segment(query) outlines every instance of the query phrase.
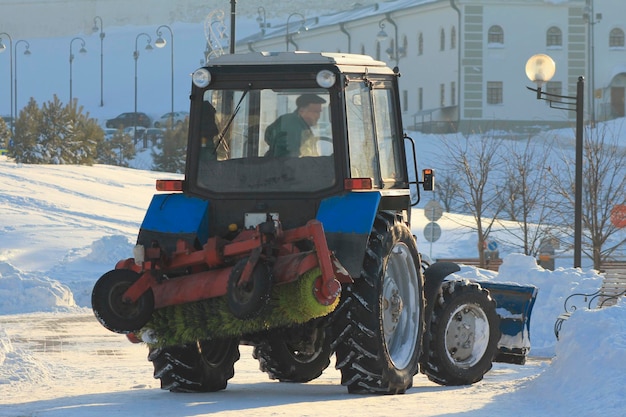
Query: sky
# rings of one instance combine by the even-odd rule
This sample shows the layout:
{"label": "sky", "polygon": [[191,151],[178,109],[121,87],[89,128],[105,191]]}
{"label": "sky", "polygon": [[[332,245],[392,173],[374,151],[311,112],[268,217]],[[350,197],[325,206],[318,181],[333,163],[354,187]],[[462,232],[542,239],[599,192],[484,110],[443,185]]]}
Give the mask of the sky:
{"label": "sky", "polygon": [[[134,240],[154,190],[154,181],[177,175],[151,171],[149,152],[141,152],[132,163],[133,169],[100,165],[88,166],[19,165],[0,156],[0,417],[34,416],[41,417],[130,416],[281,415],[342,415],[453,416],[623,416],[626,404],[626,302],[600,310],[579,308],[564,325],[558,342],[553,333],[554,320],[563,310],[564,299],[573,292],[591,293],[600,287],[602,277],[589,268],[571,269],[571,259],[564,259],[553,272],[538,267],[533,259],[514,252],[503,252],[504,262],[499,273],[464,266],[457,277],[535,285],[540,289],[531,320],[531,358],[525,366],[496,364],[485,380],[470,387],[439,387],[417,374],[412,388],[405,395],[376,397],[347,395],[332,365],[319,379],[307,384],[281,384],[262,375],[246,346],[227,390],[218,394],[174,395],[159,390],[144,346],[130,344],[123,336],[108,332],[95,321],[89,303],[94,282],[120,260],[131,256]],[[75,58],[74,94],[93,116],[104,119],[132,109],[133,73],[132,52],[136,34],[143,31],[153,33],[156,28],[112,28],[107,31],[105,107],[99,107],[99,65],[95,35],[88,38],[88,55]],[[30,95],[36,95],[40,103],[55,94],[67,101],[67,59],[60,59],[57,51],[66,51],[70,38],[31,40],[31,57],[20,57],[19,102],[22,107]],[[140,55],[140,109],[155,117],[170,110],[168,52],[154,50]],[[428,221],[419,207],[412,212],[412,228],[421,251],[435,257],[475,257],[475,237],[457,227],[463,216],[446,214],[438,221],[443,231],[441,239],[430,246],[421,232]],[[177,72],[188,74],[199,66],[204,43],[202,27],[175,23]],[[424,156],[419,162],[428,166],[430,157],[441,145],[439,137],[411,132]],[[175,111],[188,109],[189,76],[176,77]],[[45,87],[29,85],[45,63],[49,80]],[[8,105],[1,101],[0,114],[8,113]],[[571,137],[571,130],[554,133]]]}

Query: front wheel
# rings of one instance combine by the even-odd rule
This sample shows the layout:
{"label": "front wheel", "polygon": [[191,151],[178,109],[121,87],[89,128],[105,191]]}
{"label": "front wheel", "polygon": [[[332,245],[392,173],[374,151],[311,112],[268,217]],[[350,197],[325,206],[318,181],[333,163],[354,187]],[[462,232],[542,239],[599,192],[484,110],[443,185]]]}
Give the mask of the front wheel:
{"label": "front wheel", "polygon": [[365,393],[392,394],[403,393],[412,386],[413,377],[417,371],[423,326],[424,302],[419,257],[413,237],[408,227],[395,216],[379,212],[369,237],[368,246],[365,252],[361,276],[343,290],[340,307],[333,313],[337,363],[336,367],[342,372],[342,382],[350,393]]}
{"label": "front wheel", "polygon": [[425,356],[421,364],[421,369],[432,381],[442,385],[468,385],[482,380],[485,373],[491,369],[500,337],[499,318],[496,312],[496,304],[487,291],[477,284],[466,281],[448,281],[443,283],[434,303],[434,310],[429,331],[430,346],[425,347]]}

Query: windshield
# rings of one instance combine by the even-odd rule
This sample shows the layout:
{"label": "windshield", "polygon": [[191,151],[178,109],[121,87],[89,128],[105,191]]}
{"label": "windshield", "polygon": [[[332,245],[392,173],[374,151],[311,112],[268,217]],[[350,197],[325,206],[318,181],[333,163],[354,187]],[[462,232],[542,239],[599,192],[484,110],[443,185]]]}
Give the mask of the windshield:
{"label": "windshield", "polygon": [[203,97],[200,130],[201,139],[196,182],[199,187],[216,192],[313,192],[332,187],[335,182],[333,155],[332,130],[329,108],[330,97],[327,90],[311,89],[286,90],[272,89],[243,89],[239,90],[206,90]]}

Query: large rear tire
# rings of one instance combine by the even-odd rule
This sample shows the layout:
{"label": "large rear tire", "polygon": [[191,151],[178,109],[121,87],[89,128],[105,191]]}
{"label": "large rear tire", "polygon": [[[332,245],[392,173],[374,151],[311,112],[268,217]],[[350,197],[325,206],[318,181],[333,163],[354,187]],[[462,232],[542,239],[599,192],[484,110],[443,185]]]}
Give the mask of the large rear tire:
{"label": "large rear tire", "polygon": [[423,326],[424,304],[422,277],[419,258],[414,239],[408,227],[395,216],[380,212],[376,217],[365,254],[361,276],[343,289],[341,304],[333,314],[337,362],[336,366],[341,372],[342,385],[347,386],[349,392],[359,394],[396,394],[403,393],[412,386],[413,375],[417,372]]}
{"label": "large rear tire", "polygon": [[235,339],[225,339],[223,340],[209,340],[178,346],[151,348],[148,357],[149,361],[153,362],[154,370],[154,377],[161,380],[161,388],[173,392],[213,392],[225,389],[228,381],[234,376],[234,363],[240,358],[239,347],[239,341]]}
{"label": "large rear tire", "polygon": [[467,281],[448,281],[443,283],[434,303],[434,310],[429,330],[430,344],[425,350],[420,369],[432,381],[442,385],[468,385],[482,380],[485,373],[491,369],[493,360],[497,352],[497,345],[500,338],[499,317],[496,312],[496,304],[487,291],[478,284]]}
{"label": "large rear tire", "polygon": [[269,333],[268,337],[256,344],[253,354],[254,358],[259,359],[260,369],[268,374],[271,379],[276,379],[282,382],[289,382],[304,383],[318,378],[329,365],[332,353],[331,344],[331,338],[322,320],[315,320],[306,324]]}

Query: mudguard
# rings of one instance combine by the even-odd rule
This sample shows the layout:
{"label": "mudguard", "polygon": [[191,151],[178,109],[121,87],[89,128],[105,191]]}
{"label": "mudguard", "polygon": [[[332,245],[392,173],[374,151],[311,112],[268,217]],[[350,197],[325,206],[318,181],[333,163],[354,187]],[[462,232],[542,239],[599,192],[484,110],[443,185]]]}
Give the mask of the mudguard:
{"label": "mudguard", "polygon": [[[424,272],[424,295],[426,303],[424,323],[431,323],[434,308],[435,298],[440,287],[445,278],[452,273],[459,272],[460,268],[456,263],[450,262],[436,262],[428,267]],[[424,333],[422,344],[422,354],[428,349],[431,339],[431,335],[429,331]]]}
{"label": "mudguard", "polygon": [[209,202],[204,200],[179,193],[159,194],[154,195],[146,213],[139,232],[137,243],[148,247],[156,240],[162,247],[170,252],[174,250],[178,239],[182,239],[195,246],[200,246],[206,243],[208,238],[208,212]]}
{"label": "mudguard", "polygon": [[481,286],[489,291],[497,306],[497,312],[501,320],[500,329],[502,334],[498,345],[498,353],[494,361],[518,364],[524,364],[530,348],[530,320],[538,289],[534,286],[477,281]]}
{"label": "mudguard", "polygon": [[326,237],[329,249],[334,252],[340,262],[353,278],[360,276],[365,251],[370,232],[371,232],[381,199],[381,194],[377,192],[351,192],[343,195],[331,197],[322,201],[317,212],[316,219],[322,223]]}

